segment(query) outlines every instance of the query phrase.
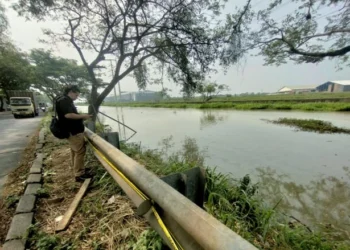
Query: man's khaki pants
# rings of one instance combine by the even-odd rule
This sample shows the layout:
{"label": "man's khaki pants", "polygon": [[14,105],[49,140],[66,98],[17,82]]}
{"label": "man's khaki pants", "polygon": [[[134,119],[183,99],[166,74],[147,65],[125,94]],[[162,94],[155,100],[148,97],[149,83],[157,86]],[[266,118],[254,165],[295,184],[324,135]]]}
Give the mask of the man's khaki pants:
{"label": "man's khaki pants", "polygon": [[84,158],[86,150],[84,135],[84,133],[78,133],[80,134],[70,136],[68,139],[70,145],[71,151],[71,159],[74,172],[76,178],[77,177],[82,175],[85,173],[84,162]]}

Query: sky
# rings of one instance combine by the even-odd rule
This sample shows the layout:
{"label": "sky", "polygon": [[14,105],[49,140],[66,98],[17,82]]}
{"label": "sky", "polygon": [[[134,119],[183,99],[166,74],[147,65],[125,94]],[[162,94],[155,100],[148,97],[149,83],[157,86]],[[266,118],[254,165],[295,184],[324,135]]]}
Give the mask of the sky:
{"label": "sky", "polygon": [[[226,94],[237,94],[249,92],[275,92],[284,86],[297,85],[314,85],[321,84],[330,80],[350,80],[350,66],[340,71],[336,68],[336,61],[327,59],[318,64],[295,64],[291,62],[278,67],[274,66],[263,66],[264,62],[262,56],[253,56],[247,55],[245,59],[241,62],[239,66],[233,66],[228,70],[226,74],[221,70],[210,78],[220,84],[225,84],[229,86],[229,90]],[[78,53],[70,44],[60,44],[51,48],[51,45],[43,44],[39,40],[44,38],[42,30],[46,28],[54,29],[59,29],[61,24],[54,22],[47,21],[43,22],[32,21],[28,21],[24,18],[18,16],[16,12],[9,8],[10,3],[7,0],[4,4],[7,8],[7,14],[10,25],[10,35],[16,45],[23,51],[29,52],[32,49],[36,48],[53,49],[55,55],[62,57],[76,60],[81,63]],[[121,91],[138,91],[136,83],[132,77],[126,77],[121,82]],[[172,82],[166,81],[164,87],[172,89],[170,96],[180,96],[181,87]],[[289,8],[288,5],[293,2],[289,0],[275,13],[277,18],[282,17],[286,14]],[[226,10],[233,10],[237,4],[241,6],[246,2],[243,0],[229,0]],[[268,4],[269,0],[252,0],[253,9],[262,8]],[[148,85],[147,89],[157,91],[161,90],[161,85]],[[328,9],[323,12],[328,13],[332,10]]]}

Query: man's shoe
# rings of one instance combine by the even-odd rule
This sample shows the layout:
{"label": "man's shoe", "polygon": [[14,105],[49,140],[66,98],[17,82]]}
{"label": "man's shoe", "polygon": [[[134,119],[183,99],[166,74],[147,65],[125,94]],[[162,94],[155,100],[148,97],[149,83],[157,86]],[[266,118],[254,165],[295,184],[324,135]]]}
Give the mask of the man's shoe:
{"label": "man's shoe", "polygon": [[83,182],[87,179],[92,178],[93,177],[89,174],[86,173],[80,176],[76,176],[75,179],[76,182]]}

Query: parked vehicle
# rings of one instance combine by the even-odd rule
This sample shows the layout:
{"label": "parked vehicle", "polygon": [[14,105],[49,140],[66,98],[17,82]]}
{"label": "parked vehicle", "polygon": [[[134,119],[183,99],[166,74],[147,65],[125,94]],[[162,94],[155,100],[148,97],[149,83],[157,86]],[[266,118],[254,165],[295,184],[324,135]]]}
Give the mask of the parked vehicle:
{"label": "parked vehicle", "polygon": [[14,118],[18,118],[22,116],[29,116],[34,117],[39,115],[39,106],[34,92],[32,91],[18,90],[11,90],[13,91],[8,91],[8,92],[10,99],[11,110],[14,116]]}
{"label": "parked vehicle", "polygon": [[40,110],[42,110],[43,112],[47,112],[46,111],[48,107],[46,103],[42,102],[39,103]]}

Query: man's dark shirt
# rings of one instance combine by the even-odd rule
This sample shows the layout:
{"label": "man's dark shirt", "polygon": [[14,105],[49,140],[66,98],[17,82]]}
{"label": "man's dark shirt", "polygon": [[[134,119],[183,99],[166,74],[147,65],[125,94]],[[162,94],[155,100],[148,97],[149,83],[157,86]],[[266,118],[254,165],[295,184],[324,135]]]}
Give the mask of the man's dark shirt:
{"label": "man's dark shirt", "polygon": [[84,132],[84,128],[83,119],[67,119],[65,116],[66,114],[71,113],[78,114],[77,110],[74,104],[72,99],[68,96],[65,96],[57,99],[57,106],[56,108],[59,121],[62,128],[74,135]]}

